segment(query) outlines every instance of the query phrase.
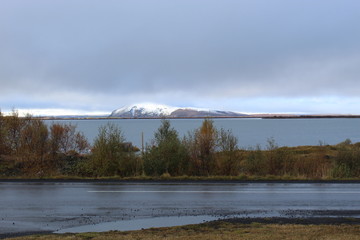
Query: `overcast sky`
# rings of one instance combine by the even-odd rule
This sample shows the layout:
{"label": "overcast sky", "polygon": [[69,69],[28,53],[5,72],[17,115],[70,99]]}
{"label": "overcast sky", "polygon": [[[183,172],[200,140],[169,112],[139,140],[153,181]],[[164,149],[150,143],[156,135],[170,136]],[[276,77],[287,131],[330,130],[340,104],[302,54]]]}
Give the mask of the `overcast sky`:
{"label": "overcast sky", "polygon": [[0,0],[0,107],[3,112],[12,108],[23,109],[51,109],[61,112],[65,109],[74,112],[110,112],[125,105],[142,102],[150,102],[185,107],[189,106],[246,112],[283,112],[360,114],[360,0],[170,0]]}

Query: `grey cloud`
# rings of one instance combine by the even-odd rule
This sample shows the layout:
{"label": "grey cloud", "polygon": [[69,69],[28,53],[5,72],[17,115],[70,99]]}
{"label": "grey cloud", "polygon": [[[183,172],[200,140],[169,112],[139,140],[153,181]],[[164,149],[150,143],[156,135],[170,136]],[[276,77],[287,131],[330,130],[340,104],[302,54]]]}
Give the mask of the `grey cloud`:
{"label": "grey cloud", "polygon": [[[357,96],[355,89],[359,87],[360,31],[359,2],[354,0],[334,1],[329,0],[313,1],[308,0],[300,1],[275,0],[271,1],[254,0],[198,1],[135,0],[123,1],[57,1],[34,0],[30,1],[4,0],[0,9],[0,78],[3,96],[19,94],[42,98],[45,92],[54,96],[69,92],[71,96],[84,95],[84,100],[89,101],[87,96],[97,94],[113,99],[153,98],[158,99],[177,93],[179,98],[183,96],[203,96],[207,98],[293,96],[341,95]],[[101,101],[106,104],[105,97],[100,97]]]}

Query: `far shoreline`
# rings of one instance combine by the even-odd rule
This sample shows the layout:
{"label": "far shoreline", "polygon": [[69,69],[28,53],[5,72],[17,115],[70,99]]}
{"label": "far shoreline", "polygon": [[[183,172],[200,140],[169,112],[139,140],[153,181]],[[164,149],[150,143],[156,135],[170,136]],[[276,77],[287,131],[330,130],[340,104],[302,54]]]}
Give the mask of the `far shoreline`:
{"label": "far shoreline", "polygon": [[234,180],[224,179],[205,179],[205,178],[197,180],[193,179],[74,179],[76,178],[70,179],[35,178],[20,178],[16,179],[0,179],[0,183],[84,183],[107,184],[171,184],[360,184],[360,179],[328,180],[270,180],[272,179],[266,180],[240,180],[232,179]]}
{"label": "far shoreline", "polygon": [[71,116],[67,117],[55,116],[54,117],[34,116],[32,117],[41,120],[135,120],[139,119],[143,120],[150,119],[148,120],[155,119],[170,119],[168,120],[177,119],[355,119],[360,118],[360,115],[298,115],[276,114],[258,114],[260,115],[236,116],[220,116],[198,117],[165,117],[167,116],[161,117],[135,117],[137,118],[131,117],[99,117]]}

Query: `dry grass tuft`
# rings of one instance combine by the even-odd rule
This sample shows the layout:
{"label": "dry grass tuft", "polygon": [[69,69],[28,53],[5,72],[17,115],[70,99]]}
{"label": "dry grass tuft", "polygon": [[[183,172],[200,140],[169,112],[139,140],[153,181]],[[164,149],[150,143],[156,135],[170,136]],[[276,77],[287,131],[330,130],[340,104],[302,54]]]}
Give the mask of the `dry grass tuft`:
{"label": "dry grass tuft", "polygon": [[28,236],[17,238],[13,238],[13,240],[102,240],[135,240],[139,239],[158,240],[162,239],[173,240],[197,240],[201,239],[228,240],[236,239],[259,240],[270,240],[275,239],[290,240],[314,239],[318,240],[325,239],[341,240],[346,239],[360,239],[360,225],[310,225],[288,224],[284,225],[274,224],[263,224],[255,223],[251,224],[231,223],[220,222],[216,224],[207,224],[191,225],[179,227],[161,228],[156,228],[137,231],[132,231],[122,232],[114,231],[103,233],[92,233],[70,234],[54,235],[56,234],[46,235],[40,235]]}

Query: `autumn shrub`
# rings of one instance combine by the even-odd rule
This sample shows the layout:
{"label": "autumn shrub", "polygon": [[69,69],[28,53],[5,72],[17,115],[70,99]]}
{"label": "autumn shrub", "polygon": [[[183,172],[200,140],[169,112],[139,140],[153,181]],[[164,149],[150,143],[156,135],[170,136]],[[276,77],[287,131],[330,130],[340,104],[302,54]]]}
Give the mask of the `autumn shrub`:
{"label": "autumn shrub", "polygon": [[208,119],[205,119],[200,127],[193,132],[188,134],[185,140],[189,155],[190,161],[189,163],[191,168],[190,173],[193,175],[207,176],[215,173],[215,165],[216,167],[215,154],[217,149],[218,139],[218,131],[215,127],[212,120]]}
{"label": "autumn shrub", "polygon": [[327,154],[328,146],[318,146],[310,147],[308,145],[304,151],[292,150],[293,154],[292,153],[294,160],[294,164],[292,168],[292,175],[297,177],[304,178],[317,179],[330,178],[330,171],[332,167],[332,161]]}
{"label": "autumn shrub", "polygon": [[279,151],[279,148],[274,138],[269,138],[267,141],[266,149],[265,153],[265,157],[267,164],[267,170],[269,175],[280,175],[282,169],[283,159],[281,158],[283,155],[281,151]]}
{"label": "autumn shrub", "polygon": [[6,147],[8,151],[8,154],[13,155],[18,154],[19,149],[20,145],[21,135],[22,137],[22,131],[28,122],[31,121],[30,117],[28,116],[25,118],[20,118],[17,111],[13,110],[12,114],[9,116],[3,118],[3,122],[5,125],[4,130],[5,128],[5,141]]}
{"label": "autumn shrub", "polygon": [[69,152],[86,153],[89,148],[89,144],[84,135],[80,132],[76,131],[76,126],[71,124],[59,124],[55,123],[50,126],[50,140],[51,150],[53,154],[61,153],[66,154]]}
{"label": "autumn shrub", "polygon": [[216,155],[216,163],[217,175],[231,176],[235,176],[240,174],[240,164],[242,157],[241,153],[238,148],[238,140],[233,134],[230,130],[226,130],[221,128],[219,132],[218,139],[218,152]]}
{"label": "autumn shrub", "polygon": [[38,119],[33,119],[26,122],[26,123],[21,132],[20,137],[19,145],[17,154],[23,163],[24,171],[29,175],[42,176],[51,171],[53,168],[49,161],[48,148],[48,129],[44,122]]}
{"label": "autumn shrub", "polygon": [[294,171],[294,165],[296,160],[295,153],[294,153],[287,147],[280,147],[282,148],[277,148],[275,151],[275,155],[279,162],[281,162],[281,164],[277,163],[280,168],[278,171],[278,175],[286,176],[290,176],[294,174],[293,169]]}
{"label": "autumn shrub", "polygon": [[11,172],[33,177],[38,177],[47,176],[60,173],[68,172],[69,165],[74,165],[82,156],[80,155],[87,152],[89,148],[89,144],[83,134],[77,131],[75,127],[70,124],[53,124],[48,127],[43,120],[28,115],[25,117],[20,117],[15,109],[9,116],[3,116],[0,112],[0,159],[6,159],[6,166],[17,167],[16,171],[9,169],[1,171],[9,173]]}
{"label": "autumn shrub", "polygon": [[50,126],[50,134],[49,141],[50,153],[52,161],[54,165],[61,174],[75,174],[77,171],[78,173],[77,166],[79,162],[85,160],[84,154],[89,153],[90,145],[84,135],[80,132],[76,131],[76,126],[69,124],[61,124],[55,123]]}
{"label": "autumn shrub", "polygon": [[2,155],[8,154],[7,137],[6,133],[7,131],[5,121],[5,119],[0,110],[0,161]]}

